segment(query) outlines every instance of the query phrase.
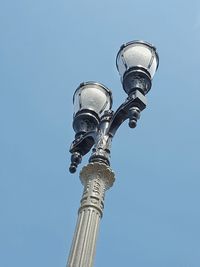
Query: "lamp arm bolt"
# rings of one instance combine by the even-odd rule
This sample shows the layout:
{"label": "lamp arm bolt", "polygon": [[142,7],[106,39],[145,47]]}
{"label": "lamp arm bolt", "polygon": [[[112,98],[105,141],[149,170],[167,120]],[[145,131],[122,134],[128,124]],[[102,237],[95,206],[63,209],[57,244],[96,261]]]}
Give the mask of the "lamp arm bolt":
{"label": "lamp arm bolt", "polygon": [[78,165],[81,163],[82,159],[82,155],[78,152],[73,152],[71,156],[71,166],[70,164],[69,170],[71,173],[75,173]]}

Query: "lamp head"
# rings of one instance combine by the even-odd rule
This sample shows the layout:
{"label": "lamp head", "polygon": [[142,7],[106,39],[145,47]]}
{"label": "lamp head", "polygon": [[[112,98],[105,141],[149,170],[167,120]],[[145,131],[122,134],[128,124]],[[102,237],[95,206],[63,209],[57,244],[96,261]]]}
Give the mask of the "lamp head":
{"label": "lamp head", "polygon": [[133,93],[137,90],[141,91],[143,94],[147,94],[151,87],[151,82],[159,64],[159,57],[155,47],[147,42],[141,41],[132,41],[122,45],[117,55],[116,61],[116,65],[121,78],[122,85],[126,93],[129,95]]}
{"label": "lamp head", "polygon": [[96,130],[99,123],[101,117],[104,111],[111,109],[112,105],[112,94],[110,90],[102,84],[95,82],[90,81],[86,82],[80,84],[76,90],[73,97],[74,109],[74,114],[73,127],[76,134],[82,134],[87,132]]}

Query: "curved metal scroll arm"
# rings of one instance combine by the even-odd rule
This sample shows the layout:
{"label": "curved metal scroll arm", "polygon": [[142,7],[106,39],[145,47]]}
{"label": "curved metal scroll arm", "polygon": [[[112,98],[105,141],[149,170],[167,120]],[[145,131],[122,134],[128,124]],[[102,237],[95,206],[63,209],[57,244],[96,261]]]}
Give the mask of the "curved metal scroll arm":
{"label": "curved metal scroll arm", "polygon": [[140,112],[144,109],[146,108],[146,104],[147,104],[146,98],[140,91],[136,90],[135,93],[128,97],[124,103],[120,106],[114,114],[110,122],[109,129],[108,127],[107,134],[109,134],[113,138],[117,130],[124,121],[129,118],[129,125],[131,128],[135,128],[138,120],[140,116]]}
{"label": "curved metal scroll arm", "polygon": [[101,161],[109,165],[110,163],[110,153],[112,140],[117,130],[124,121],[129,118],[129,125],[131,128],[135,128],[138,120],[140,116],[140,112],[146,107],[146,98],[140,91],[136,90],[133,94],[129,96],[126,100],[117,110],[113,115],[113,111],[107,111],[103,117],[100,123],[96,141],[93,150],[92,156],[90,157],[90,161]]}

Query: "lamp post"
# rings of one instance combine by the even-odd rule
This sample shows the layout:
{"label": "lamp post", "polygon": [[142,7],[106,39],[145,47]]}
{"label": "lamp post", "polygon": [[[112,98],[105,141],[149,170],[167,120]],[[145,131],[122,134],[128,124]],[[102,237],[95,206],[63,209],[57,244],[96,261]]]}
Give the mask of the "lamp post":
{"label": "lamp post", "polygon": [[124,90],[128,96],[126,99],[114,113],[111,109],[112,107],[112,94],[110,90],[102,84],[95,82],[91,82],[81,83],[75,92],[73,97],[74,109],[73,127],[75,132],[75,138],[71,145],[70,152],[72,154],[71,159],[70,172],[74,173],[81,162],[82,157],[92,149],[92,153],[89,159],[88,165],[84,167],[80,173],[80,179],[84,187],[81,203],[78,213],[78,218],[73,240],[68,260],[67,267],[92,267],[94,260],[96,242],[100,220],[103,214],[105,191],[109,189],[113,184],[115,179],[114,174],[110,167],[110,153],[112,140],[117,130],[124,121],[128,119],[130,128],[135,128],[140,115],[141,111],[146,108],[146,95],[151,88],[151,82],[159,64],[159,58],[154,46],[144,41],[132,41],[121,46],[116,59],[116,64]]}

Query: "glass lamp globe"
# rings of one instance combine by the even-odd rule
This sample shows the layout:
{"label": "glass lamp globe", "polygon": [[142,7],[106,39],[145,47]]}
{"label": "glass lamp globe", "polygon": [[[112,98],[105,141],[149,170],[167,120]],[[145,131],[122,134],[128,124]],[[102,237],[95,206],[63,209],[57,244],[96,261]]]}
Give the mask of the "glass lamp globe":
{"label": "glass lamp globe", "polygon": [[[121,47],[117,55],[116,61],[116,65],[121,78],[124,89],[128,94],[136,89],[141,89],[145,95],[150,89],[151,87],[151,81],[158,67],[159,63],[159,57],[155,47],[147,42],[141,41],[131,41],[121,46]],[[140,76],[140,80],[138,79]]]}
{"label": "glass lamp globe", "polygon": [[102,84],[95,82],[85,82],[80,84],[80,85],[76,90],[73,97],[74,109],[74,116],[73,127],[76,133],[82,133],[90,131],[95,130],[99,122],[101,116],[103,115],[104,111],[111,109],[112,105],[112,93],[107,87]]}

